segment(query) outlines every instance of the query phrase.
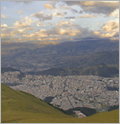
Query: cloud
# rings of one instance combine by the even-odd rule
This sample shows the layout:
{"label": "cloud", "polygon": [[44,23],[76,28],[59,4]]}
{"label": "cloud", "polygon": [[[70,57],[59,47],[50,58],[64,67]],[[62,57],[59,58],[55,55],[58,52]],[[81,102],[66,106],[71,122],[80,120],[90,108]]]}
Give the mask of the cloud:
{"label": "cloud", "polygon": [[92,18],[97,17],[97,15],[85,14],[83,15],[79,15],[78,18]]}
{"label": "cloud", "polygon": [[20,30],[15,30],[10,32],[10,35],[13,36],[20,35],[24,33],[25,33],[25,29],[18,29]]}
{"label": "cloud", "polygon": [[1,24],[1,28],[5,28],[9,26],[6,24]]}
{"label": "cloud", "polygon": [[22,27],[29,26],[33,23],[32,19],[31,19],[27,17],[26,16],[24,20],[25,22],[16,21],[14,24],[16,27]]}
{"label": "cloud", "polygon": [[62,21],[57,24],[56,25],[56,26],[63,27],[69,27],[76,26],[80,26],[78,24],[71,22],[66,21]]}
{"label": "cloud", "polygon": [[117,20],[111,20],[106,23],[108,24],[104,24],[102,27],[103,30],[107,32],[113,31],[117,31],[118,33],[119,29],[119,19],[115,19]]}
{"label": "cloud", "polygon": [[17,4],[21,3],[28,4],[32,3],[34,1],[11,1]]}
{"label": "cloud", "polygon": [[42,22],[37,22],[37,26],[45,26],[47,25],[40,23]]}
{"label": "cloud", "polygon": [[61,28],[57,30],[59,31],[58,32],[60,35],[73,36],[79,35],[81,33],[79,29],[77,28]]}
{"label": "cloud", "polygon": [[1,38],[8,38],[10,35],[11,30],[12,32],[12,28],[10,26],[9,28],[7,24],[1,24]]}
{"label": "cloud", "polygon": [[72,9],[68,6],[63,6],[58,9]]}
{"label": "cloud", "polygon": [[78,11],[74,9],[71,8],[71,10],[73,13],[77,13]]}
{"label": "cloud", "polygon": [[20,10],[16,13],[21,14],[22,14],[22,10]]}
{"label": "cloud", "polygon": [[116,32],[113,32],[103,33],[99,31],[94,31],[94,34],[100,38],[113,38],[116,34]]}
{"label": "cloud", "polygon": [[46,16],[42,10],[41,12],[39,12],[35,14],[30,15],[30,17],[35,17],[39,19],[41,21],[48,20],[52,20],[52,15],[50,14],[46,14]]}
{"label": "cloud", "polygon": [[35,32],[36,33],[27,34],[23,34],[24,37],[27,37],[36,38],[34,39],[42,37],[47,37],[48,36],[46,32],[46,29],[41,29]]}
{"label": "cloud", "polygon": [[64,1],[67,5],[72,6],[72,5],[76,5],[80,6],[83,10],[83,11],[93,13],[100,13],[108,15],[113,11],[118,8],[119,8],[119,1]]}
{"label": "cloud", "polygon": [[65,19],[75,19],[75,17],[73,16],[69,17],[65,17]]}
{"label": "cloud", "polygon": [[47,3],[45,4],[44,5],[45,10],[46,9],[50,9],[50,10],[55,8],[51,5]]}
{"label": "cloud", "polygon": [[49,25],[52,25],[52,23],[48,22]]}
{"label": "cloud", "polygon": [[110,16],[112,16],[118,18],[119,18],[119,9],[114,10],[111,14],[110,12]]}
{"label": "cloud", "polygon": [[39,12],[35,14],[30,15],[30,17],[43,18],[44,16],[44,12],[42,11],[40,12]]}
{"label": "cloud", "polygon": [[6,10],[6,7],[3,7],[4,10]]}
{"label": "cloud", "polygon": [[3,13],[1,16],[2,18],[6,18],[6,17]]}
{"label": "cloud", "polygon": [[70,21],[75,21],[75,19],[70,19]]}
{"label": "cloud", "polygon": [[53,13],[53,16],[60,17],[63,17],[66,13],[67,15],[67,12],[61,13],[63,12],[57,12]]}

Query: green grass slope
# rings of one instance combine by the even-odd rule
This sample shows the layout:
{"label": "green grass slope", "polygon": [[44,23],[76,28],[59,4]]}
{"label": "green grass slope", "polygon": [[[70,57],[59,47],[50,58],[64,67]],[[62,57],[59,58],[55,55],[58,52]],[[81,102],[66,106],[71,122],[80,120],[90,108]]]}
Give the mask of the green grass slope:
{"label": "green grass slope", "polygon": [[118,109],[110,112],[104,113],[100,113],[93,115],[92,116],[80,119],[81,118],[75,118],[66,114],[62,111],[44,102],[30,94],[23,92],[15,90],[14,90],[3,84],[1,84],[1,122],[4,123],[85,123],[92,123],[97,122],[95,123],[101,122],[105,123],[104,122],[110,123],[110,122],[114,123],[118,123],[119,121],[119,111]]}

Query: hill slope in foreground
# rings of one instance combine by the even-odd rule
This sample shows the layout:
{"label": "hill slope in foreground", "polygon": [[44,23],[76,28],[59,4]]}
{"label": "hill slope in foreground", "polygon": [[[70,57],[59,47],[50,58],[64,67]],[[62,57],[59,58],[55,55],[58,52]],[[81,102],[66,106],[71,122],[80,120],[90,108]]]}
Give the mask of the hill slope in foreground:
{"label": "hill slope in foreground", "polygon": [[119,123],[119,109],[109,112],[102,113],[98,113],[94,115],[84,118],[75,118],[66,114],[62,111],[44,102],[30,94],[20,91],[14,90],[3,84],[1,84],[1,122],[4,123],[18,123],[16,122],[25,123],[64,123],[103,123]]}

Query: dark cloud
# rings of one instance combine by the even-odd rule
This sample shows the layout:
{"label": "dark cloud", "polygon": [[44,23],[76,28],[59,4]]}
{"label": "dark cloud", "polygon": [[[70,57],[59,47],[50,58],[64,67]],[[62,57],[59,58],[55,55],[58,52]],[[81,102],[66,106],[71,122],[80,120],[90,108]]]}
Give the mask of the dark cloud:
{"label": "dark cloud", "polygon": [[65,17],[65,19],[75,19],[75,17]]}
{"label": "dark cloud", "polygon": [[49,14],[45,15],[42,19],[41,17],[42,21],[47,20],[52,20],[52,15]]}
{"label": "dark cloud", "polygon": [[46,14],[45,16],[44,12],[40,12],[40,13],[33,14],[29,17],[35,17],[39,19],[39,21],[50,20],[52,20],[52,15],[50,14]]}
{"label": "dark cloud", "polygon": [[[111,2],[97,1],[64,1],[67,5],[72,6],[72,5],[76,5],[80,6],[83,10],[83,11],[91,13],[102,13],[108,15],[116,9],[119,8],[119,2]],[[76,10],[72,10],[72,11],[76,12]]]}
{"label": "dark cloud", "polygon": [[58,12],[54,14],[54,16],[59,17],[61,17],[67,14],[67,12],[61,13],[63,12]]}
{"label": "dark cloud", "polygon": [[81,10],[78,12],[81,14],[84,12]]}
{"label": "dark cloud", "polygon": [[78,11],[76,10],[71,8],[71,11],[74,13],[78,13]]}

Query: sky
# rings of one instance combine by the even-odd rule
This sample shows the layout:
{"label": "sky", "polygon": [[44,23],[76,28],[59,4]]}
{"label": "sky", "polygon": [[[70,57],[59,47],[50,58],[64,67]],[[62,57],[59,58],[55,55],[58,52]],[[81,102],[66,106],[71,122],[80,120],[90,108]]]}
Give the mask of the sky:
{"label": "sky", "polygon": [[55,42],[76,41],[95,39],[99,39],[101,38],[106,39],[110,39],[111,41],[118,40],[119,38],[119,1],[1,1],[1,41],[4,42]]}

